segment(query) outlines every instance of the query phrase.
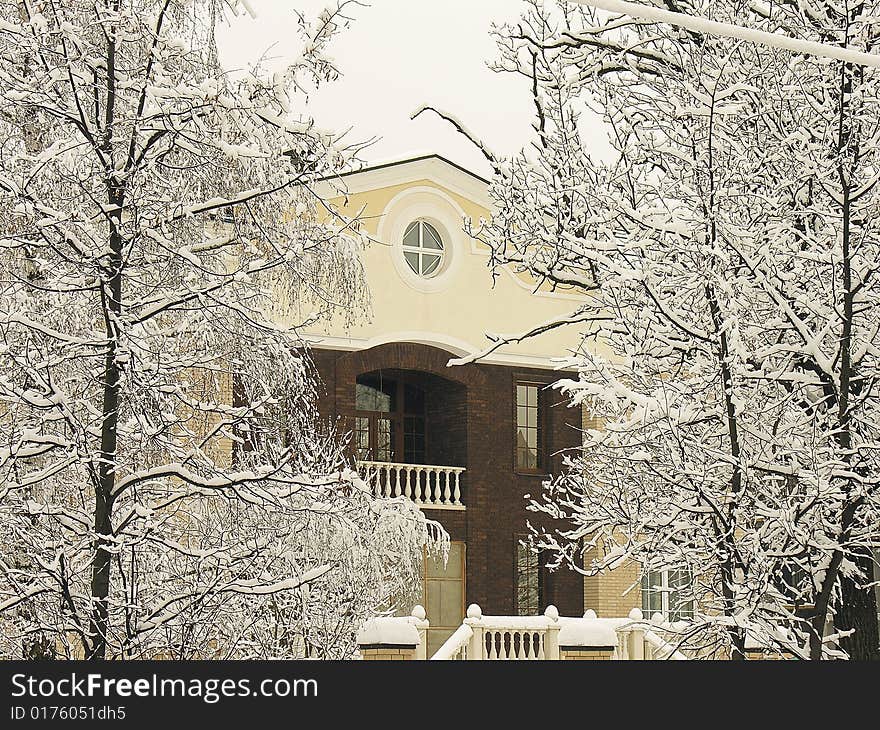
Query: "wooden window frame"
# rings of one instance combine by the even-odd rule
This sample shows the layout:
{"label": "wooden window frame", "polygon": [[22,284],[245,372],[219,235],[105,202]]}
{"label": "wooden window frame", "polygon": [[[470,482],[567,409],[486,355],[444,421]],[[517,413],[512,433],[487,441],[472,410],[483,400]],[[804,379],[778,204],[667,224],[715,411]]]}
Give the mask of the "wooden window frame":
{"label": "wooden window frame", "polygon": [[[462,588],[461,614],[464,619],[467,615],[467,540],[450,540],[452,542],[461,544],[460,567],[461,577],[460,581]],[[427,608],[429,605],[428,597],[427,554],[427,549],[423,547],[422,552],[422,571],[421,575],[422,585],[422,606]],[[437,624],[432,624],[429,629],[441,630],[456,629],[459,626],[448,626]],[[454,578],[435,578],[433,580],[438,581],[459,582]]]}
{"label": "wooden window frame", "polygon": [[524,542],[528,543],[528,533],[514,533],[513,538],[513,605],[512,615],[540,615],[542,611],[542,607],[546,601],[548,588],[546,577],[546,570],[543,564],[544,551],[539,551],[536,556],[537,562],[537,606],[535,614],[519,614],[518,591],[519,575],[518,554],[520,547],[520,542]]}
{"label": "wooden window frame", "polygon": [[[402,460],[406,458],[404,449],[406,421],[408,417],[421,418],[424,425],[424,453],[427,460],[430,426],[428,416],[427,389],[404,375],[389,376],[387,379],[395,383],[395,398],[399,409],[390,412],[368,411],[355,408],[354,417],[368,419],[369,423],[369,440],[372,452],[378,442],[378,423],[380,419],[391,421],[393,430],[392,441],[392,450],[395,456],[391,463],[409,463]],[[407,385],[420,389],[425,395],[425,401],[421,413],[408,412],[405,408],[405,389]],[[357,380],[362,377],[373,373],[363,373],[355,378],[355,390],[357,389]],[[376,454],[371,452],[369,460],[375,460]],[[358,396],[355,391],[355,403]]]}
{"label": "wooden window frame", "polygon": [[[531,476],[546,476],[549,472],[548,466],[547,427],[549,422],[546,401],[546,396],[542,391],[550,384],[527,377],[521,377],[514,375],[512,390],[512,405],[513,431],[512,436],[513,470],[516,474]],[[538,466],[535,470],[519,466],[517,439],[519,425],[518,416],[518,386],[534,386],[537,391],[537,411],[538,415],[537,438],[537,456]]]}

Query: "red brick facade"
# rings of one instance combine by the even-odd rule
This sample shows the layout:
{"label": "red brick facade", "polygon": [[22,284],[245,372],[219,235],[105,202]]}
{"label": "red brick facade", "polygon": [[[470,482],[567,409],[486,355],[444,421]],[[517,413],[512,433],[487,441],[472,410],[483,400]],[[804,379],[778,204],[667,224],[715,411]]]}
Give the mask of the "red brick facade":
{"label": "red brick facade", "polygon": [[[510,615],[515,613],[515,536],[527,532],[526,521],[539,522],[539,516],[526,510],[525,494],[539,495],[544,475],[518,474],[514,468],[515,382],[524,381],[548,384],[564,376],[559,371],[477,364],[458,367],[446,367],[452,354],[434,347],[411,343],[393,343],[358,352],[313,350],[313,359],[323,384],[318,401],[319,412],[350,430],[355,406],[355,385],[359,375],[377,371],[404,371],[417,378],[428,394],[427,435],[429,463],[467,467],[463,480],[466,511],[427,510],[428,516],[444,525],[453,540],[465,541],[467,548],[466,603],[478,603],[487,615]],[[581,410],[566,407],[557,391],[542,390],[546,405],[544,425],[548,472],[557,473],[561,465],[560,451],[580,445]],[[543,577],[543,604],[555,603],[562,615],[578,616],[583,614],[583,579],[574,571],[563,569]]]}

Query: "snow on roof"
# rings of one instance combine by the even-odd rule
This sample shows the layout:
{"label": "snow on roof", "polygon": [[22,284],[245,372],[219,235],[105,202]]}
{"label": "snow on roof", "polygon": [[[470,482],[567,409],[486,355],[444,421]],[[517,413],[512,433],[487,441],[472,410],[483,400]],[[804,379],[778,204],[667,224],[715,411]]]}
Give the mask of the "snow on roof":
{"label": "snow on roof", "polygon": [[377,171],[385,168],[394,167],[430,160],[436,160],[469,176],[485,184],[489,182],[481,175],[439,154],[428,151],[420,151],[406,155],[371,161],[363,167],[347,170],[330,177],[344,177]]}

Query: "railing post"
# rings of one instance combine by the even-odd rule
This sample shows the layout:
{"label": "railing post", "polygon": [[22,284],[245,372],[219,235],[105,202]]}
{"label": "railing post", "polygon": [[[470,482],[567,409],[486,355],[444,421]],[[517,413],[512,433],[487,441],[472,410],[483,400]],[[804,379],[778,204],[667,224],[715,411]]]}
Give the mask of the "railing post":
{"label": "railing post", "polygon": [[476,604],[471,604],[467,610],[467,617],[465,621],[471,628],[473,633],[469,642],[468,651],[468,660],[481,660],[485,659],[484,629],[482,625],[482,612],[480,606]]}
{"label": "railing post", "polygon": [[[645,655],[644,626],[634,626],[629,631],[629,659],[634,660],[645,660]],[[633,608],[629,613],[629,617],[632,621],[637,622],[643,621],[643,614],[641,610],[637,608]]]}
{"label": "railing post", "polygon": [[546,660],[560,660],[559,641],[559,632],[560,628],[559,621],[559,613],[557,608],[551,604],[545,609],[544,616],[547,618],[548,622],[545,632],[544,644]]}
{"label": "railing post", "polygon": [[415,649],[415,660],[427,660],[427,630],[429,626],[429,622],[426,617],[426,610],[420,605],[416,605],[411,612],[411,618],[413,625],[415,625],[419,634],[419,644]]}

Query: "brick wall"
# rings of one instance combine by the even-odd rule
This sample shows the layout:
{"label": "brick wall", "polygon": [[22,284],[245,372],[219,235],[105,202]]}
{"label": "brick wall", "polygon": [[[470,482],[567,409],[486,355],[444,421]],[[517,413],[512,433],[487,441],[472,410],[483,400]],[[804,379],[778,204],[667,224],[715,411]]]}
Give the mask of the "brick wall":
{"label": "brick wall", "polygon": [[[541,516],[527,511],[525,495],[539,495],[544,475],[517,474],[514,468],[514,385],[517,380],[546,383],[571,375],[552,371],[476,364],[452,368],[446,367],[451,354],[437,348],[411,343],[393,343],[358,352],[315,350],[312,358],[324,383],[317,407],[327,418],[338,418],[349,429],[354,412],[355,383],[358,376],[368,372],[402,370],[420,372],[429,391],[429,456],[467,467],[463,480],[467,508],[466,512],[426,511],[427,516],[444,524],[454,540],[464,540],[467,545],[467,603],[478,603],[486,614],[509,615],[515,610],[515,536],[527,532],[526,520],[541,524]],[[564,407],[556,391],[544,391],[547,402],[545,429],[548,440],[549,470],[558,470],[562,461],[559,451],[580,444],[581,411]],[[562,615],[578,616],[583,612],[583,583],[579,573],[565,569],[546,576],[543,603],[555,603]]]}
{"label": "brick wall", "polygon": [[571,647],[560,647],[560,659],[564,661],[611,661],[614,650],[614,647],[578,648]]}
{"label": "brick wall", "polygon": [[415,657],[415,647],[403,646],[376,646],[367,648],[363,647],[359,649],[362,660],[369,661],[396,661],[413,660]]}
{"label": "brick wall", "polygon": [[[641,597],[639,567],[637,563],[631,561],[621,566],[598,575],[583,578],[584,607],[595,611],[600,618],[626,617],[633,608],[641,608]],[[594,548],[584,556],[587,566],[598,548]]]}

